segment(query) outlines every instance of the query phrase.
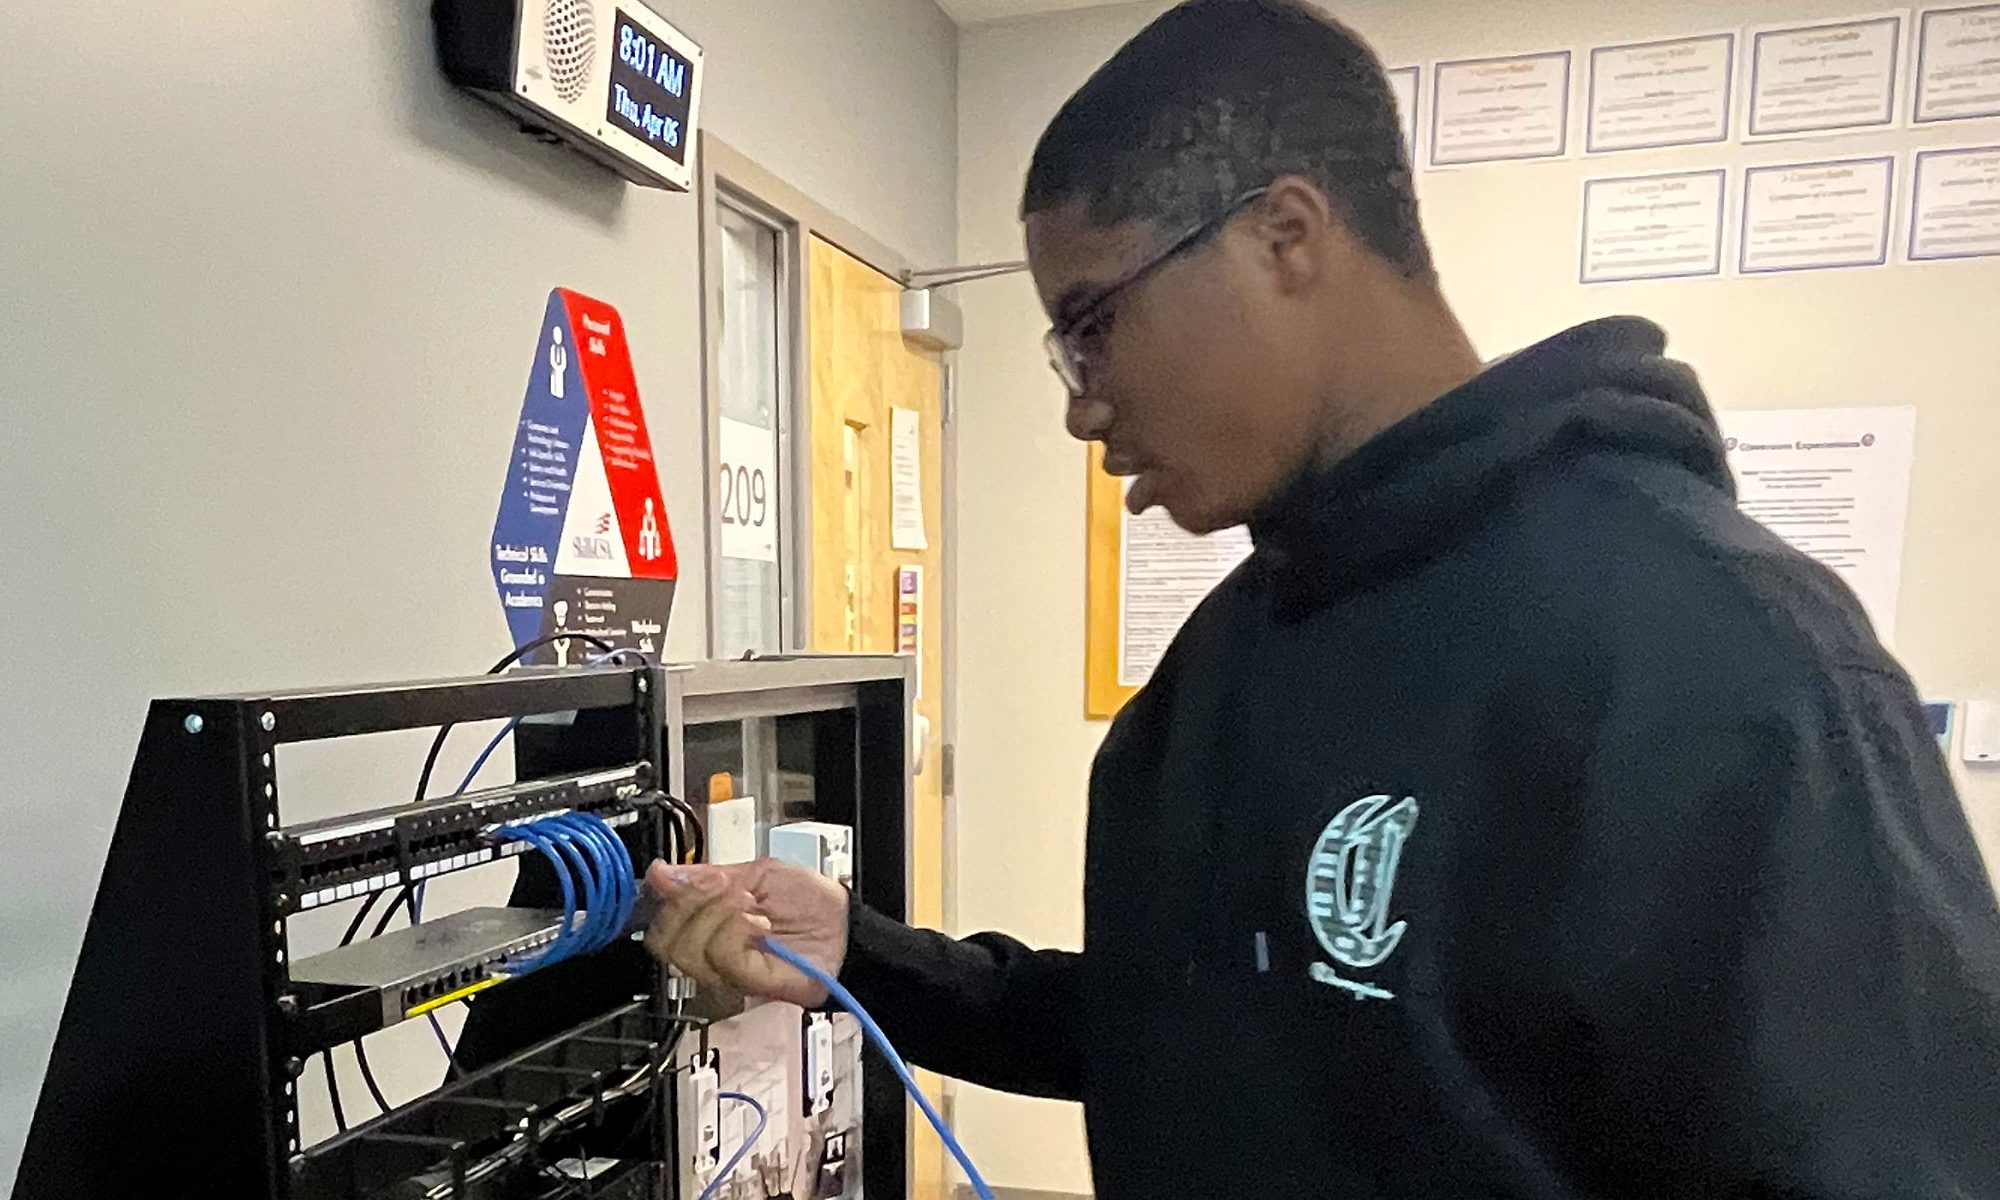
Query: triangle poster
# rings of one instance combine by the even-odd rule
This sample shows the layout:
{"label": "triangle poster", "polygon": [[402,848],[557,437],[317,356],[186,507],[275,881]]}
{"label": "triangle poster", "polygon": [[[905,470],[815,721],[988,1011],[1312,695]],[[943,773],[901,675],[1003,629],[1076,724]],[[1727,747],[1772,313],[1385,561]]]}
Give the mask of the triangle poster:
{"label": "triangle poster", "polygon": [[[492,538],[492,573],[515,647],[551,634],[575,631],[659,659],[677,576],[676,554],[621,319],[612,306],[564,288],[550,294],[530,372]],[[579,665],[601,652],[581,641],[562,639],[524,656],[524,662],[542,665]]]}

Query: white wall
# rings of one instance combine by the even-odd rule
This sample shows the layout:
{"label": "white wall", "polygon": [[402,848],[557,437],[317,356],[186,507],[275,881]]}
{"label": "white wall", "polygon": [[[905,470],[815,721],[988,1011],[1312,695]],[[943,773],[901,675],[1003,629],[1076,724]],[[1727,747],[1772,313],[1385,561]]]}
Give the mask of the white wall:
{"label": "white wall", "polygon": [[[0,482],[0,589],[14,645],[0,674],[0,804],[8,873],[0,900],[0,1182],[12,1178],[148,697],[478,671],[507,645],[485,551],[541,310],[551,286],[568,285],[618,304],[626,320],[684,570],[668,651],[701,656],[703,611],[696,213],[693,197],[636,190],[569,153],[536,145],[499,113],[448,89],[435,68],[424,3],[0,5]],[[708,51],[704,123],[782,177],[913,260],[954,257],[956,30],[930,0],[812,0],[771,7],[723,0],[652,0]],[[298,782],[286,802],[335,804],[404,793],[417,762],[406,742],[347,772]]]}
{"label": "white wall", "polygon": [[[1912,404],[1919,408],[1919,443],[1897,644],[1921,685],[1934,698],[2000,697],[2000,645],[1991,614],[2000,585],[2000,479],[1992,449],[2000,444],[2000,261],[1816,273],[1777,278],[1586,287],[1576,284],[1578,195],[1585,174],[1783,161],[1792,157],[2000,139],[2000,121],[1916,134],[1871,135],[1749,149],[1738,146],[1427,174],[1419,181],[1425,215],[1449,293],[1482,351],[1498,354],[1595,315],[1634,311],[1665,325],[1675,353],[1696,365],[1719,408]],[[962,929],[1001,927],[1043,944],[1076,944],[1085,771],[1103,727],[1083,721],[1084,457],[1060,430],[1061,395],[1037,344],[1045,323],[1024,278],[961,288],[969,341],[960,358],[961,466],[959,918]],[[1023,170],[1043,124],[1090,70],[1165,5],[1145,4],[1031,18],[967,30],[960,50],[960,253],[970,262],[1019,256],[1021,245],[1015,213]],[[1503,5],[1484,0],[1352,0],[1327,6],[1369,36],[1392,66],[1443,57],[1587,47],[1594,42],[1708,31],[1749,22],[1871,11],[1867,4],[1685,0],[1608,5],[1592,0],[1545,0]],[[1079,1192],[1089,1185],[1077,1116],[1069,1108],[966,1090],[957,1103],[968,1147],[998,1183]],[[1989,861],[2000,864],[2000,773],[1961,781]]]}

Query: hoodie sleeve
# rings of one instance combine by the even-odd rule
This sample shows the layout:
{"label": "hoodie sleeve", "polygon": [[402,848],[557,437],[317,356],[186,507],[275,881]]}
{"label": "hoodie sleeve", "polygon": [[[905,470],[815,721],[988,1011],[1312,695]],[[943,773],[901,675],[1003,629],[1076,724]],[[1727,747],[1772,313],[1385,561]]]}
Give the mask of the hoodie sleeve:
{"label": "hoodie sleeve", "polygon": [[1908,680],[1886,663],[1816,667],[1805,681],[1720,669],[1709,653],[1661,654],[1620,675],[1574,759],[1573,787],[1550,797],[1570,835],[1551,839],[1531,866],[1556,887],[1527,902],[1536,936],[1512,965],[1511,1000],[1531,999],[1543,1026],[1488,1042],[1488,1079],[1503,1080],[1545,1158],[1590,1194],[1779,1196],[1831,1200],[1901,1194],[1898,1181],[1950,1181],[1938,1194],[2000,1196],[2000,1153],[1992,1139],[2000,1103],[2000,915],[1973,839]]}
{"label": "hoodie sleeve", "polygon": [[916,1065],[985,1087],[1039,1097],[1080,1100],[1081,1060],[1078,1045],[1080,955],[1069,952],[1031,949],[998,934],[980,934],[961,940],[905,925],[855,902],[851,905],[849,947],[840,978],[882,1026],[899,1052]]}

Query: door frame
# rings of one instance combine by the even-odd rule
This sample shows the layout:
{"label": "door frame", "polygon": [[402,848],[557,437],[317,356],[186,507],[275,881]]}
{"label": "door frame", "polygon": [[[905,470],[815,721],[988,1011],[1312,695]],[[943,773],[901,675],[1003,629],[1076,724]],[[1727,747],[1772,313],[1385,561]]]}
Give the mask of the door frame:
{"label": "door frame", "polygon": [[[900,283],[909,279],[910,261],[805,195],[707,130],[699,132],[697,185],[704,434],[703,538],[707,596],[705,642],[709,655],[720,653],[721,555],[713,480],[720,442],[721,235],[717,209],[724,200],[767,221],[778,233],[781,298],[778,315],[781,337],[788,337],[790,353],[780,380],[781,429],[778,456],[787,485],[804,481],[811,454],[798,435],[810,413],[810,282],[805,260],[810,239],[818,237]],[[784,651],[805,650],[811,623],[811,537],[810,486],[790,486],[784,509],[786,532],[780,543],[780,624]],[[951,530],[955,508],[950,463],[954,450],[947,402],[942,473],[943,529]],[[946,647],[940,661],[947,680],[952,679],[951,629],[941,624]],[[940,615],[950,620],[949,602]]]}
{"label": "door frame", "polygon": [[[721,230],[717,208],[725,200],[766,220],[779,234],[779,330],[791,341],[780,384],[781,423],[779,457],[790,495],[783,508],[787,527],[780,544],[781,631],[786,652],[805,650],[810,643],[812,580],[810,438],[805,432],[811,413],[809,243],[816,236],[910,290],[914,264],[907,258],[806,195],[706,129],[698,133],[697,185],[703,422],[703,539],[707,594],[705,644],[716,655],[720,633],[721,557],[713,476],[720,451]],[[941,775],[940,885],[942,917],[947,931],[956,932],[958,921],[955,760],[957,624],[956,353],[939,354],[941,431],[940,514],[942,580],[927,581],[927,603],[938,606],[941,680],[938,770]],[[940,1076],[941,1106],[947,1123],[955,1123],[955,1082]],[[949,1195],[950,1164],[944,1179],[931,1181]],[[906,846],[906,870],[916,847]]]}

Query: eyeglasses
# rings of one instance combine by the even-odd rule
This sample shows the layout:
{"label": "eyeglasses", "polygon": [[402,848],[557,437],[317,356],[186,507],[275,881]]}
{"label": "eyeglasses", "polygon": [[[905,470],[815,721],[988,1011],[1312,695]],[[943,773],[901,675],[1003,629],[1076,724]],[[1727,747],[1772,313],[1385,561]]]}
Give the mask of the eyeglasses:
{"label": "eyeglasses", "polygon": [[1237,197],[1222,212],[1192,227],[1144,263],[1100,291],[1084,305],[1060,320],[1045,335],[1044,342],[1050,365],[1074,399],[1086,391],[1091,350],[1090,343],[1109,331],[1112,301],[1136,288],[1169,262],[1196,249],[1218,233],[1235,215],[1265,195],[1269,187],[1258,187]]}

